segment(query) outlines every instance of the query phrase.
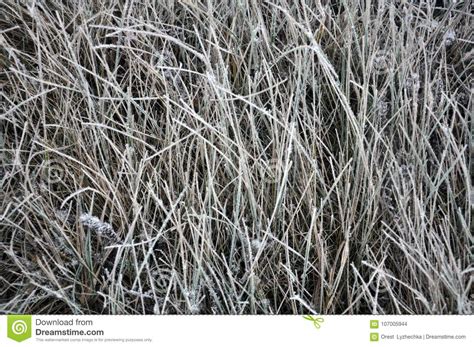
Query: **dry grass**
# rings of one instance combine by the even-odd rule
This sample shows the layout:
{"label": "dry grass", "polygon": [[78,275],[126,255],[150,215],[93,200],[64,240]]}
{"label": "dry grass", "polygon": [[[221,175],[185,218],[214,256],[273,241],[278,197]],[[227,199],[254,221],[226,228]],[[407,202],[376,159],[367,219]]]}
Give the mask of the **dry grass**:
{"label": "dry grass", "polygon": [[410,314],[473,313],[472,202],[472,130],[473,10],[470,1],[416,1],[297,1],[179,1],[5,0],[0,5],[1,126],[0,259],[0,312],[59,313],[213,313],[217,314],[270,313],[397,313]]}

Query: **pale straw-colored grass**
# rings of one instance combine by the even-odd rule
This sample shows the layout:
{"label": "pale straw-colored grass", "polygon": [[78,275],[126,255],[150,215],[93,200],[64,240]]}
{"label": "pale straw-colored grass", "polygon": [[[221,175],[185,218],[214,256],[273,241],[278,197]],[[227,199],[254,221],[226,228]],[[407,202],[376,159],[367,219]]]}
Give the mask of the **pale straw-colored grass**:
{"label": "pale straw-colored grass", "polygon": [[0,312],[50,313],[171,314],[317,313],[472,314],[472,161],[473,15],[470,1],[195,1],[6,0],[0,3],[1,164],[0,171]]}

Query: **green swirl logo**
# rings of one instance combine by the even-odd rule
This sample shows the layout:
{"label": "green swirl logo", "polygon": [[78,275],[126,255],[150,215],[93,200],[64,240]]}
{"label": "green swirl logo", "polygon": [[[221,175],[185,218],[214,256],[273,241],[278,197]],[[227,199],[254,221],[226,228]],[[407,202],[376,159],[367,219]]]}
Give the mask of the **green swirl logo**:
{"label": "green swirl logo", "polygon": [[31,324],[31,315],[7,315],[7,324],[8,326],[7,331],[7,337],[18,342],[21,342],[31,337],[32,333]]}

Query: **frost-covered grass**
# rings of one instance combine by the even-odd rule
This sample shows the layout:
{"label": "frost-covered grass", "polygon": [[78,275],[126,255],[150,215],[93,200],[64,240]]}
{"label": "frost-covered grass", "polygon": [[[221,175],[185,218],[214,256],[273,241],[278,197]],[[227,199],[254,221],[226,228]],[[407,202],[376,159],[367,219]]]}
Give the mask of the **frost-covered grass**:
{"label": "frost-covered grass", "polygon": [[473,9],[470,1],[435,1],[378,1],[231,1],[5,0],[0,3],[1,164],[0,219],[0,313],[226,313],[401,313],[408,314],[473,313],[472,202],[472,132]]}

